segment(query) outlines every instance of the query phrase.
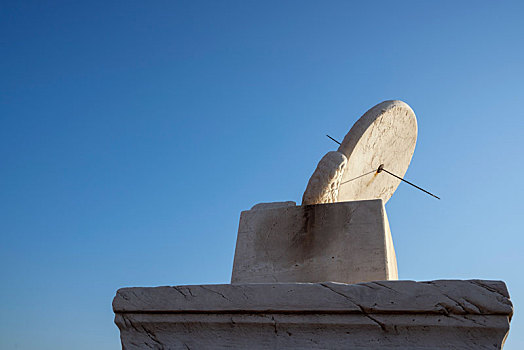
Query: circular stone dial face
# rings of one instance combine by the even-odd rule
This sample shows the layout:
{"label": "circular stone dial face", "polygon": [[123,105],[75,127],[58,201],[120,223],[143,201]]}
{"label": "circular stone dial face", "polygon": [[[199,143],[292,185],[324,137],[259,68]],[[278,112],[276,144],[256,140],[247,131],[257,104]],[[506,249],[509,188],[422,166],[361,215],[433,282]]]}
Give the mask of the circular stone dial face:
{"label": "circular stone dial face", "polygon": [[375,199],[381,198],[386,202],[393,194],[400,183],[398,179],[384,172],[376,173],[377,168],[383,163],[385,169],[400,177],[404,176],[410,163],[415,147],[417,136],[417,124],[414,112],[407,104],[401,101],[385,101],[368,110],[354,125],[345,137],[338,150],[347,157],[347,164],[342,175],[339,187],[337,202],[358,200]]}

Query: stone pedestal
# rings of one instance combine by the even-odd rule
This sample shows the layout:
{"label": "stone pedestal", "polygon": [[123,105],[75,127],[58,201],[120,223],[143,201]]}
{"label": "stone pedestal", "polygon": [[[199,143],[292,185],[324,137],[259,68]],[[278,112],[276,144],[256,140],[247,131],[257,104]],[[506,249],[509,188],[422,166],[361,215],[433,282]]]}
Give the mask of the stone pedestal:
{"label": "stone pedestal", "polygon": [[313,282],[332,281],[344,283],[356,283],[380,280],[397,280],[397,263],[387,216],[382,199],[299,206],[295,206],[293,202],[258,204],[252,210],[241,212],[231,283],[304,282]]}
{"label": "stone pedestal", "polygon": [[508,332],[513,309],[504,282],[473,280],[443,280],[426,282],[400,281],[387,281],[348,285],[337,283],[287,283],[210,285],[119,289],[113,303],[116,323],[120,330],[123,349],[382,349],[501,349]]}

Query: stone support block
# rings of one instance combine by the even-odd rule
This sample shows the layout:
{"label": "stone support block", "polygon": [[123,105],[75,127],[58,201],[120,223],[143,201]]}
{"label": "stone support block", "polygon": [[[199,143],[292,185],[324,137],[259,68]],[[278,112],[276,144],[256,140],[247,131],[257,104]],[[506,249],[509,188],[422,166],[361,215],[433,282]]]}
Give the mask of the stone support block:
{"label": "stone support block", "polygon": [[382,199],[299,206],[283,203],[257,205],[252,210],[241,212],[231,283],[307,282],[333,281],[344,283],[357,283],[378,280],[397,280],[397,263],[387,216]]}

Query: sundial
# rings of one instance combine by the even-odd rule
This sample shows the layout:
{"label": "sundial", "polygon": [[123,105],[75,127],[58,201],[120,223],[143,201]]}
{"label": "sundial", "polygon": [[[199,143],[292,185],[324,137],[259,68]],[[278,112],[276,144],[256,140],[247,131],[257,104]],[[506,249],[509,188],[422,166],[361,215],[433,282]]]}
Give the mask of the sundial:
{"label": "sundial", "polygon": [[328,152],[320,161],[309,181],[300,206],[291,201],[285,202],[259,203],[241,214],[232,277],[232,283],[305,282],[334,281],[344,283],[357,283],[376,280],[394,280],[398,278],[396,258],[389,223],[384,205],[403,181],[437,198],[427,191],[403,179],[413,155],[417,138],[417,123],[414,111],[405,102],[392,100],[380,103],[369,110],[352,126],[342,142],[335,141],[340,145],[337,151]]}
{"label": "sundial", "polygon": [[216,349],[236,348],[268,350],[277,348],[310,349],[348,349],[370,347],[377,350],[398,349],[456,349],[501,348],[506,338],[513,310],[506,287],[503,282],[479,280],[398,281],[398,269],[391,231],[384,204],[392,195],[402,180],[429,194],[433,195],[403,178],[412,158],[417,137],[417,122],[412,109],[402,101],[385,101],[367,111],[352,127],[336,151],[328,152],[320,161],[309,182],[301,206],[292,201],[261,203],[241,212],[230,284],[119,289],[113,302],[116,323],[120,329],[123,348]]}
{"label": "sundial", "polygon": [[[401,101],[393,100],[380,103],[369,110],[354,124],[341,143],[337,151],[328,152],[321,160],[310,179],[303,197],[303,205],[341,202],[371,199],[382,199],[384,203],[388,201],[400,183],[407,170],[414,152],[417,138],[417,123],[415,114],[409,105]],[[381,171],[385,169],[387,173]]]}

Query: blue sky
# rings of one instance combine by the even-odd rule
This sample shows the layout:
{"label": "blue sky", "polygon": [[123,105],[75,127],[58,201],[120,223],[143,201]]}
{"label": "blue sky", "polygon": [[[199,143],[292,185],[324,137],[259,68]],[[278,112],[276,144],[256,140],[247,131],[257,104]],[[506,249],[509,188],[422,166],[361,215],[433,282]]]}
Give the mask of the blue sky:
{"label": "blue sky", "polygon": [[0,5],[0,241],[1,282],[0,345],[1,349],[117,349],[121,347],[110,304],[118,287],[218,283],[229,283],[240,212],[259,202],[300,200],[308,179],[322,155],[338,146],[323,135],[327,133],[341,140],[354,122],[369,108],[385,99],[401,99],[411,105],[418,117],[419,138],[407,178],[442,197],[440,202],[402,183],[387,205],[401,279],[494,279],[506,281],[516,311],[505,349],[524,349],[524,304],[522,204],[524,116],[522,111],[524,66],[523,2],[441,1],[364,2],[260,1],[99,1],[81,2],[3,1]]}

